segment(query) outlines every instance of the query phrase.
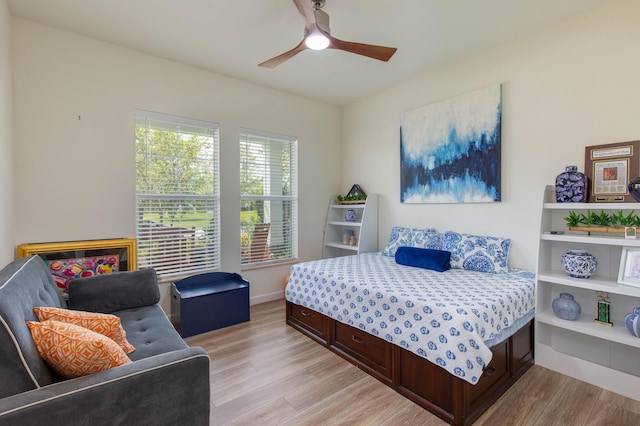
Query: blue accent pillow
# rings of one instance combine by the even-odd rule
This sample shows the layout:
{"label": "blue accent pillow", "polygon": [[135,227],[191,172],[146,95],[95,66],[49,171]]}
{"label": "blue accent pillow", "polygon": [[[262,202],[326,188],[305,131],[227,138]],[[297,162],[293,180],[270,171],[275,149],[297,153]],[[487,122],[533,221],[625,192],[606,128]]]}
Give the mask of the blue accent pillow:
{"label": "blue accent pillow", "polygon": [[[415,239],[417,235],[421,235],[421,233],[431,233],[435,234],[436,232],[434,228],[424,229],[411,228],[399,227],[397,226],[392,228],[387,244],[382,253],[382,255],[393,257],[395,254],[398,247],[405,246],[416,246]],[[431,248],[441,248],[439,247],[428,247]]]}
{"label": "blue accent pillow", "polygon": [[511,242],[508,238],[462,234],[449,231],[444,233],[443,242],[443,250],[451,251],[451,267],[481,272],[498,273],[508,273],[507,261]]}
{"label": "blue accent pillow", "polygon": [[398,248],[395,254],[396,263],[408,266],[418,267],[420,268],[443,272],[451,268],[450,261],[451,253],[447,251],[432,249],[402,246]]}

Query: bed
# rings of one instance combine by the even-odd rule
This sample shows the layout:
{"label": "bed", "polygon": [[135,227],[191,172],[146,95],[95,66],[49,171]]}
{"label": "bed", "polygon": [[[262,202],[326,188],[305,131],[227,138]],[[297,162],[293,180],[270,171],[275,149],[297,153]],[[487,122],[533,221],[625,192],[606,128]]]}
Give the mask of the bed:
{"label": "bed", "polygon": [[[395,228],[384,251],[294,264],[285,292],[287,303],[287,323],[361,368],[366,372],[451,424],[460,425],[471,424],[531,366],[533,361],[533,329],[535,278],[533,273],[505,266],[510,242],[505,239],[485,240],[491,238],[452,233],[436,234],[436,241],[425,241],[424,230],[409,229],[404,239],[394,234]],[[441,271],[398,263],[396,254],[405,245],[451,254],[451,269]]]}

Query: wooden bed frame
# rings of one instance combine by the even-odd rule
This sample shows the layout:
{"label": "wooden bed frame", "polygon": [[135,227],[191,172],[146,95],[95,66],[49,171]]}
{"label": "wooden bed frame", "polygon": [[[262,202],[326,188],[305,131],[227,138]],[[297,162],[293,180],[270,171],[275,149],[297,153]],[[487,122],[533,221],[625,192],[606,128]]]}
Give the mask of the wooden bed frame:
{"label": "wooden bed frame", "polygon": [[286,323],[339,355],[398,392],[452,425],[470,425],[476,420],[514,383],[533,365],[533,320],[508,339],[492,347],[493,357],[477,384],[473,385],[455,376],[433,363],[405,349],[358,329],[342,323],[305,307],[286,301]]}

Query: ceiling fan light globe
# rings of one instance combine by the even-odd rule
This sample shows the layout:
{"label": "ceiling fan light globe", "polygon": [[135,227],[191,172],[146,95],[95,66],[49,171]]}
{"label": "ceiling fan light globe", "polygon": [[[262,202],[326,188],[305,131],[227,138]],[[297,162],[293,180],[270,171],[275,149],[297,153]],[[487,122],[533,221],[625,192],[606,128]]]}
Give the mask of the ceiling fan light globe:
{"label": "ceiling fan light globe", "polygon": [[330,42],[328,38],[317,30],[315,30],[305,38],[305,43],[308,48],[314,50],[322,50],[328,47]]}

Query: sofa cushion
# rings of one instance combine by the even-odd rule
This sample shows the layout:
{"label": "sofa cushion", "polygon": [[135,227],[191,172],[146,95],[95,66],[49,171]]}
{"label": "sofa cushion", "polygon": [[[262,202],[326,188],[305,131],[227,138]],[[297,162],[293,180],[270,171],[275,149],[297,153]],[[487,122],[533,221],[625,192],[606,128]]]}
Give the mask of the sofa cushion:
{"label": "sofa cushion", "polygon": [[125,365],[131,362],[121,347],[113,340],[101,334],[74,324],[52,320],[40,321],[30,321],[26,323],[31,332],[34,341],[40,355],[58,374],[65,378],[73,378],[104,371],[117,366]]}
{"label": "sofa cushion", "polygon": [[139,307],[153,305],[159,302],[160,294],[155,269],[143,269],[141,270],[129,271],[106,274],[72,280],[69,284],[69,304],[71,309],[95,312],[107,313]]}
{"label": "sofa cushion", "polygon": [[180,336],[173,326],[160,306],[157,304],[151,306],[147,306],[115,312],[113,313],[121,319],[122,325],[127,334],[127,340],[137,349],[129,354],[129,358],[134,361],[161,354],[167,352],[187,348],[188,346]]}
{"label": "sofa cushion", "polygon": [[0,271],[0,375],[2,382],[0,389],[0,398],[33,389],[53,383],[60,380],[39,355],[26,322],[37,320],[33,311],[33,306],[46,306],[61,307],[63,302],[52,277],[42,259],[38,255],[14,261]]}
{"label": "sofa cushion", "polygon": [[127,353],[133,352],[136,349],[126,340],[126,333],[122,327],[120,319],[116,316],[110,314],[106,314],[65,309],[50,307],[34,307],[34,312],[39,321],[54,320],[74,324],[88,329],[101,334],[113,340]]}

